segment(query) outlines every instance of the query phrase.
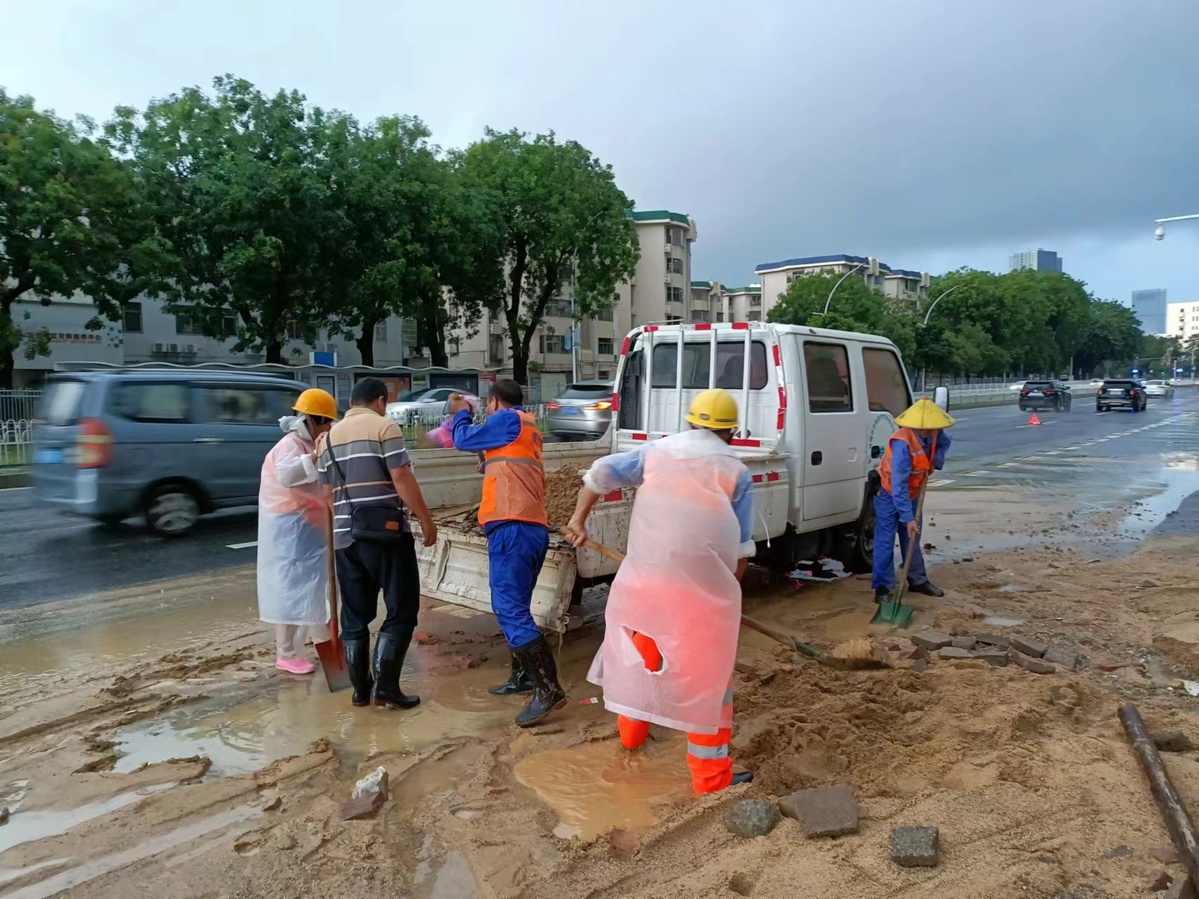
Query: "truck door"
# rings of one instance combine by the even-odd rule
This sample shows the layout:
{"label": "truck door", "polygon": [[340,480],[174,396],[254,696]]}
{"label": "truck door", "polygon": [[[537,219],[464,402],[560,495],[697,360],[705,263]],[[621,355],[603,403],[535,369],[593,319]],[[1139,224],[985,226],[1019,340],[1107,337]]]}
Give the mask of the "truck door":
{"label": "truck door", "polygon": [[865,447],[868,429],[857,409],[863,389],[854,376],[849,348],[843,343],[826,338],[813,337],[802,342],[804,422],[803,492],[802,517],[807,524],[826,519],[844,519],[858,515],[862,504],[864,467],[868,452]]}

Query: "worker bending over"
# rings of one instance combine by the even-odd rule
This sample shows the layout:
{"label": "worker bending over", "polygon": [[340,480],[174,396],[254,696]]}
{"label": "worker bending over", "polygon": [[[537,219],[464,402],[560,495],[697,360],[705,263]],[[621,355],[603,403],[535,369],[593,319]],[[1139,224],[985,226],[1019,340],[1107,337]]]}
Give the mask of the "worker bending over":
{"label": "worker bending over", "polygon": [[658,439],[635,451],[603,457],[588,470],[567,534],[575,547],[585,544],[587,515],[600,497],[616,489],[638,487],[629,526],[628,553],[613,582],[607,604],[605,637],[587,679],[603,688],[605,707],[617,713],[621,745],[633,750],[645,743],[651,722],[687,733],[689,766],[695,791],[708,794],[753,779],[750,773],[733,774],[729,743],[732,735],[732,678],[740,628],[742,575],[753,552],[751,476],[729,444],[738,423],[737,404],[728,392],[717,388],[698,394],[685,417],[692,430]]}
{"label": "worker bending over", "polygon": [[872,583],[876,603],[889,602],[895,582],[894,565],[895,538],[898,531],[901,556],[906,558],[909,543],[914,541],[908,577],[908,591],[935,597],[942,597],[944,592],[929,581],[919,539],[921,524],[915,516],[922,483],[930,477],[933,470],[942,470],[952,437],[946,429],[952,427],[955,420],[926,397],[905,410],[896,420],[900,428],[890,437],[879,468],[880,486],[873,499],[876,520],[874,537]]}
{"label": "worker bending over", "polygon": [[566,704],[567,697],[558,680],[555,659],[531,612],[532,593],[549,548],[541,435],[534,416],[522,409],[523,393],[516,381],[503,379],[492,385],[486,407],[488,416],[481,425],[472,425],[472,413],[466,399],[456,394],[449,401],[453,419],[453,445],[461,451],[483,453],[483,488],[478,520],[488,539],[490,601],[511,652],[511,675],[507,682],[489,691],[495,695],[533,692],[530,702],[516,718],[517,726],[530,727]]}

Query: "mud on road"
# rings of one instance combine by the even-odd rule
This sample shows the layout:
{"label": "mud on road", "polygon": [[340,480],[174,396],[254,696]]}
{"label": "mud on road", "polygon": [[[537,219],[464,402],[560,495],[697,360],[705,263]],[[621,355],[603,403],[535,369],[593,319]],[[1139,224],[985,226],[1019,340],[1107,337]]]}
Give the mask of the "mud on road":
{"label": "mud on road", "polygon": [[[1154,537],[1134,554],[1101,560],[1045,538],[1034,550],[977,554],[932,568],[948,595],[942,600],[914,597],[919,608],[912,630],[1002,631],[1079,652],[1079,668],[1045,675],[973,661],[907,661],[884,671],[842,672],[803,662],[758,634],[743,630],[736,676],[735,761],[758,774],[754,783],[710,798],[691,796],[681,735],[656,728],[647,747],[633,755],[619,748],[613,721],[583,677],[601,636],[598,628],[571,634],[562,647],[562,670],[572,703],[538,730],[522,733],[511,724],[520,700],[490,697],[485,688],[506,675],[507,657],[493,619],[449,606],[427,606],[404,684],[424,699],[411,714],[353,708],[319,680],[277,673],[270,638],[255,620],[252,569],[99,595],[0,617],[5,662],[0,683],[0,800],[12,813],[0,830],[0,897],[377,897],[599,897],[790,896],[817,883],[822,897],[927,896],[1143,897],[1161,870],[1182,871],[1158,858],[1170,842],[1115,715],[1119,701],[1135,700],[1153,729],[1177,728],[1199,740],[1199,721],[1179,679],[1199,677],[1199,589],[1194,582],[1193,535]],[[747,587],[746,612],[827,647],[864,633],[872,608],[868,583],[855,578],[801,588],[756,571]],[[862,808],[861,833],[833,840],[807,840],[788,818],[765,838],[744,841],[724,830],[722,810],[736,798],[778,798],[798,788],[852,784]],[[939,826],[943,857],[937,869],[899,869],[888,859],[888,831],[901,823]],[[339,812],[356,778],[382,764],[390,773],[392,798],[372,820],[343,821]],[[1191,807],[1199,809],[1199,757],[1169,754],[1168,768]],[[1070,536],[1069,520],[1042,504],[1029,526]],[[906,647],[903,634],[879,638]]]}

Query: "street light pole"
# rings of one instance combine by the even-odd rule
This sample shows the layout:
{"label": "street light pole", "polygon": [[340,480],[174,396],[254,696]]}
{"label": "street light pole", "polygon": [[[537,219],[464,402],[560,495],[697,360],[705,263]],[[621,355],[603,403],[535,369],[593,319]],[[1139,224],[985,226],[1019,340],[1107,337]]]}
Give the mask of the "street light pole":
{"label": "street light pole", "polygon": [[836,291],[847,278],[862,268],[865,267],[866,263],[859,263],[845,273],[836,283],[829,293],[824,309],[820,314],[822,317],[827,315],[831,301]]}
{"label": "street light pole", "polygon": [[1166,232],[1164,225],[1167,223],[1182,221],[1199,220],[1199,213],[1179,216],[1160,218],[1155,220],[1156,227],[1155,232],[1155,237],[1158,241],[1164,239]]}
{"label": "street light pole", "polygon": [[[921,327],[927,326],[930,317],[933,310],[942,299],[962,285],[954,285],[935,298],[929,307],[923,320]],[[922,364],[920,390],[926,390],[926,366]]]}

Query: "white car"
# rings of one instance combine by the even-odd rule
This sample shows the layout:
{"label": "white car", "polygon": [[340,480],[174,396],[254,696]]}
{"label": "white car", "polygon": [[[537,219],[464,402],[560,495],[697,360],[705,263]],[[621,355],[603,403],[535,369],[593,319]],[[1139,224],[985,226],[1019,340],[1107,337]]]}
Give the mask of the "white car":
{"label": "white car", "polygon": [[1174,388],[1171,384],[1164,380],[1157,379],[1143,382],[1144,384],[1147,396],[1168,399],[1174,398]]}
{"label": "white car", "polygon": [[428,424],[439,424],[449,413],[449,397],[455,392],[478,402],[478,398],[458,388],[425,388],[406,392],[396,402],[388,403],[386,407],[386,415],[401,426],[420,422]]}

